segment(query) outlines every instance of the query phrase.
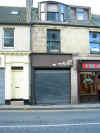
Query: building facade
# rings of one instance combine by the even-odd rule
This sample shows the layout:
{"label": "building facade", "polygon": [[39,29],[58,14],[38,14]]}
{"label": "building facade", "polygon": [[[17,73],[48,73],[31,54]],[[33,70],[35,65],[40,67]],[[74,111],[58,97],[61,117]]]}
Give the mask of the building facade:
{"label": "building facade", "polygon": [[[44,105],[53,104],[65,104],[92,103],[100,103],[100,39],[100,16],[94,15],[91,14],[91,9],[88,7],[67,5],[65,4],[53,1],[45,1],[38,3],[38,8],[32,8],[32,0],[26,0],[26,8],[6,7],[0,7],[0,45],[0,104],[12,104],[16,104],[18,100],[24,104],[40,104]],[[4,14],[2,15],[2,11]]]}
{"label": "building facade", "polygon": [[[100,47],[99,43],[100,37],[100,25],[99,16],[93,15],[91,14],[91,10],[89,7],[65,5],[65,4],[52,1],[45,1],[39,3],[38,10],[39,17],[38,21],[32,23],[32,50],[31,59],[32,69],[31,73],[32,91],[32,102],[38,104],[69,104],[88,103],[86,102],[92,103],[96,103],[100,101],[100,92],[98,86],[99,86],[100,60]],[[98,83],[95,82],[98,81]]]}
{"label": "building facade", "polygon": [[[30,62],[29,58],[30,48],[30,27],[26,20],[26,13],[25,15],[26,10],[25,8],[7,7],[0,7],[0,31],[0,74],[0,104],[10,104],[14,102],[12,101],[21,101],[28,102],[30,98],[29,90],[30,86],[30,76],[29,78],[30,72]],[[1,13],[4,12],[4,14]]]}

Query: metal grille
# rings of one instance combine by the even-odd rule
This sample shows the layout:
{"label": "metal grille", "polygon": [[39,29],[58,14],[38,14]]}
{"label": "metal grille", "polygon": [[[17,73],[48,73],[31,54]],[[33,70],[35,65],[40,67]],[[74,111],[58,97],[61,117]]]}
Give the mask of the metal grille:
{"label": "metal grille", "polygon": [[36,99],[36,103],[39,104],[66,104],[70,103],[70,76],[69,78],[70,71],[68,70],[38,70],[35,72],[36,80],[35,78],[35,83]]}

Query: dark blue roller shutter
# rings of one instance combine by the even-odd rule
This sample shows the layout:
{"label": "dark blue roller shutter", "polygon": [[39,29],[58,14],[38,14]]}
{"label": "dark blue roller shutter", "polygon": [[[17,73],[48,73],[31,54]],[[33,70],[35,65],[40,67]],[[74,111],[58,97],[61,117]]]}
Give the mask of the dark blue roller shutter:
{"label": "dark blue roller shutter", "polygon": [[35,85],[36,99],[36,103],[39,104],[66,104],[70,103],[70,71],[68,70],[36,70],[35,75]]}
{"label": "dark blue roller shutter", "polygon": [[0,71],[0,104],[5,104],[5,70],[1,68]]}

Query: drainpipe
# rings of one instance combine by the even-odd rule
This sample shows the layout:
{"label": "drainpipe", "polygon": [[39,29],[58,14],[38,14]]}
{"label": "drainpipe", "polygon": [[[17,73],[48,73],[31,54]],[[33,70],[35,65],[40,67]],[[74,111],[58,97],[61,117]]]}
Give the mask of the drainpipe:
{"label": "drainpipe", "polygon": [[26,18],[27,22],[30,26],[30,52],[32,52],[32,24],[31,26],[32,20],[32,11],[31,10],[33,9],[31,9],[33,5],[33,0],[26,0]]}
{"label": "drainpipe", "polygon": [[[26,18],[27,22],[30,26],[30,53],[32,53],[32,12],[33,0],[26,0]],[[30,63],[29,67],[30,68],[29,71],[29,89],[30,87],[29,92],[29,101],[31,104],[32,98],[32,73],[31,75],[32,71],[31,69],[32,67]],[[31,56],[29,55],[30,62],[31,62]]]}

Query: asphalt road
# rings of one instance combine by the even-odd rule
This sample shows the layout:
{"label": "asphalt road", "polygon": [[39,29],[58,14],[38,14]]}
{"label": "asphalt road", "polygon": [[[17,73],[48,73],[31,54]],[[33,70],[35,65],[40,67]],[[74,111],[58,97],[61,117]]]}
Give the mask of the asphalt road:
{"label": "asphalt road", "polygon": [[16,111],[0,111],[0,133],[100,133],[100,110],[78,110],[74,111],[20,111],[22,112]]}

